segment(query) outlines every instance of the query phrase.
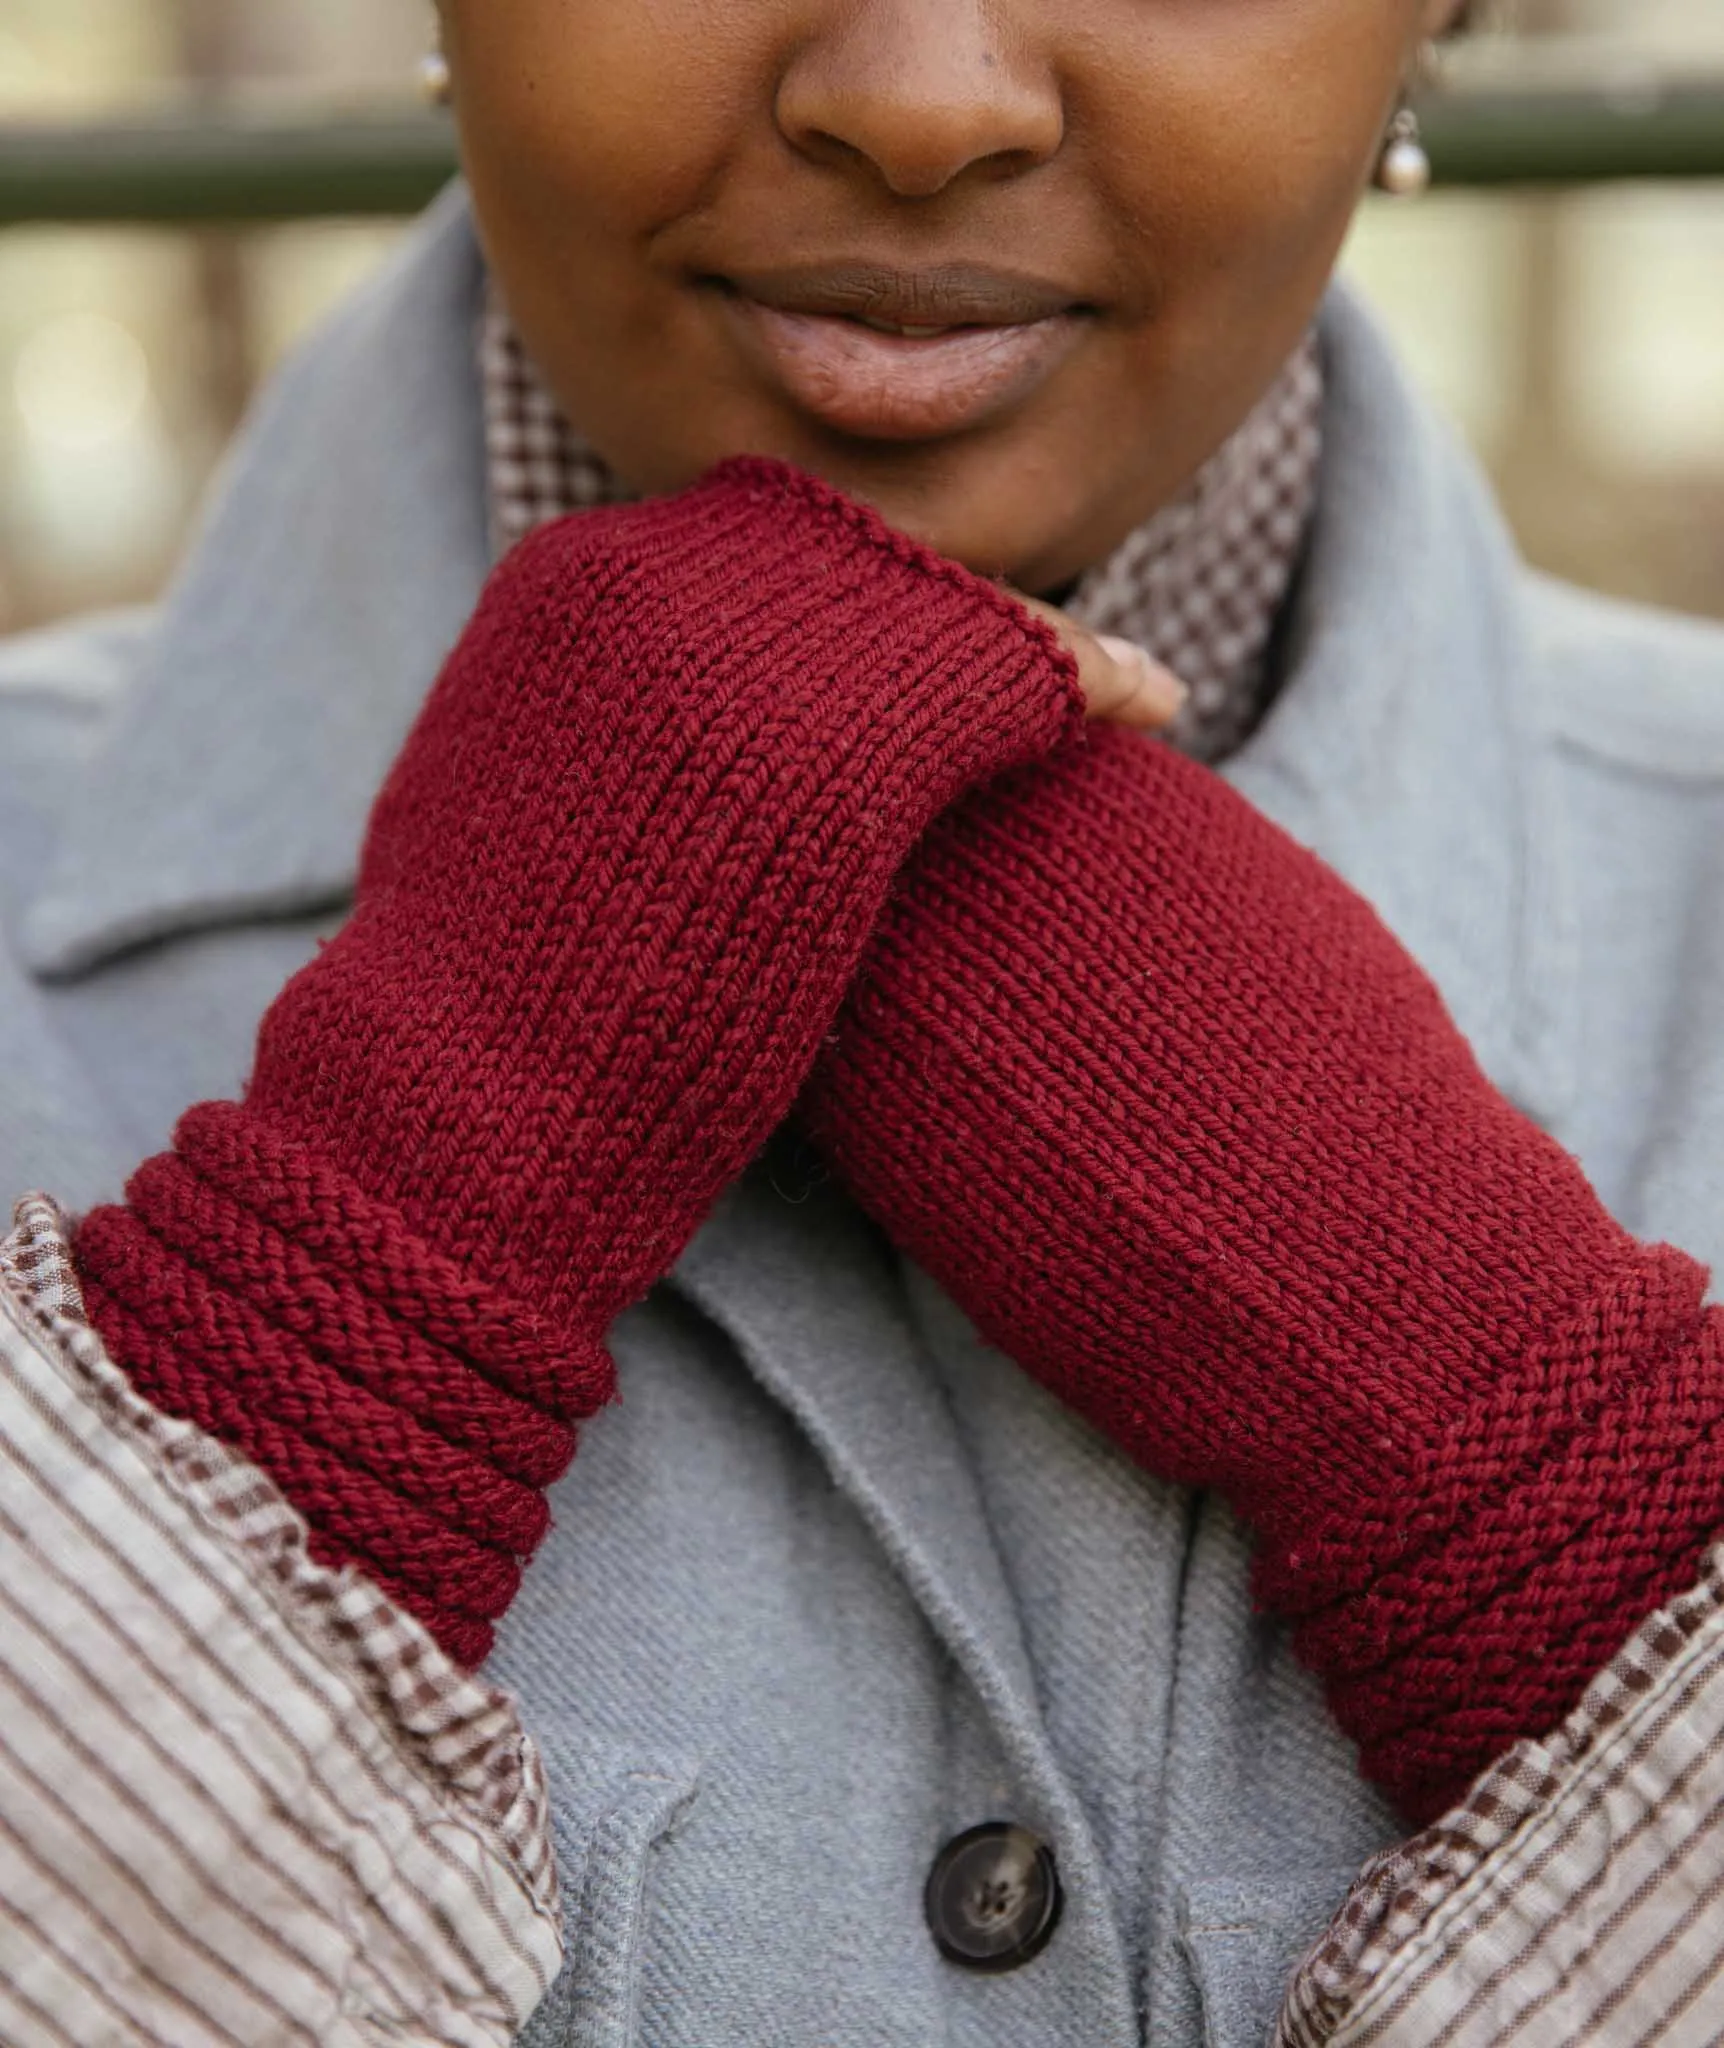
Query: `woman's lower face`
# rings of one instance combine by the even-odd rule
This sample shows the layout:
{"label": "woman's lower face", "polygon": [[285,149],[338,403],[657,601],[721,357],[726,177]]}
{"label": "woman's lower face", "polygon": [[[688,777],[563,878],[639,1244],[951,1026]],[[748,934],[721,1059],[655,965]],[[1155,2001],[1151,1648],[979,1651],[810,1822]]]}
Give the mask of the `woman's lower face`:
{"label": "woman's lower face", "polygon": [[443,0],[466,168],[492,270],[529,348],[575,423],[634,491],[674,491],[727,454],[769,452],[828,477],[943,553],[1035,592],[1059,589],[1171,497],[1244,418],[1311,321],[1418,46],[1457,13],[1456,0],[506,0]]}

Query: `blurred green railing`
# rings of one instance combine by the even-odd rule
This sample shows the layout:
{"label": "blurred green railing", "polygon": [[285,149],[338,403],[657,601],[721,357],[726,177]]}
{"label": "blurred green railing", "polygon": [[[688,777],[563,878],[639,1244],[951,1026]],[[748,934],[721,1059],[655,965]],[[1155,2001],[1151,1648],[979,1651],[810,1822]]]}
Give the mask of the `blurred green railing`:
{"label": "blurred green railing", "polygon": [[326,119],[198,114],[156,120],[81,126],[17,126],[0,130],[0,225],[38,222],[185,223],[407,214],[423,206],[455,169],[452,129],[446,119],[417,114]]}
{"label": "blurred green railing", "polygon": [[[259,221],[410,213],[423,205],[456,168],[449,121],[427,113],[311,120],[201,113],[143,122],[0,129],[0,225],[34,222],[178,223]],[[1455,92],[1433,100],[1424,110],[1427,137],[1439,182],[1452,186],[1563,185],[1634,179],[1724,179],[1724,84],[1636,88],[1630,95],[1605,91]]]}

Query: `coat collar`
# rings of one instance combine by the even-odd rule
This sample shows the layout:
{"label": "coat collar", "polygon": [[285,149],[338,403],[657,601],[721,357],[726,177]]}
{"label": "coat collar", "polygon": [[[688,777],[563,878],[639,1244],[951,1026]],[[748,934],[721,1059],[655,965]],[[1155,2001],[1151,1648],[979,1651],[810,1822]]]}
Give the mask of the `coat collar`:
{"label": "coat collar", "polygon": [[[166,601],[103,741],[69,801],[62,840],[22,929],[27,962],[42,976],[75,977],[136,943],[223,923],[328,908],[349,893],[368,808],[445,653],[474,603],[489,561],[482,426],[473,352],[483,275],[464,192],[457,186],[435,207],[388,270],[282,377],[242,443],[186,571]],[[1337,291],[1322,323],[1329,383],[1320,510],[1287,644],[1289,680],[1276,710],[1228,772],[1245,792],[1358,883],[1435,976],[1494,1078],[1537,1114],[1552,1114],[1563,1087],[1552,954],[1564,921],[1532,856],[1543,841],[1535,750],[1526,744],[1519,564],[1469,460],[1414,396],[1366,316]]]}
{"label": "coat collar", "polygon": [[83,781],[71,794],[56,855],[22,925],[25,962],[42,976],[76,976],[139,943],[212,925],[324,909],[349,894],[368,809],[444,656],[474,604],[488,563],[482,432],[472,359],[483,272],[459,187],[439,201],[388,269],[281,375],[241,442],[182,575],[167,597]]}
{"label": "coat collar", "polygon": [[1374,325],[1345,291],[1334,292],[1323,325],[1329,368],[1323,480],[1309,557],[1290,621],[1283,692],[1269,719],[1225,772],[1249,797],[1356,885],[1432,975],[1493,1081],[1541,1122],[1558,1120],[1574,1084],[1566,1031],[1572,924],[1553,830],[1550,751],[1537,729],[1538,672],[1528,624],[1525,572],[1482,476],[1445,424],[1416,397]]}

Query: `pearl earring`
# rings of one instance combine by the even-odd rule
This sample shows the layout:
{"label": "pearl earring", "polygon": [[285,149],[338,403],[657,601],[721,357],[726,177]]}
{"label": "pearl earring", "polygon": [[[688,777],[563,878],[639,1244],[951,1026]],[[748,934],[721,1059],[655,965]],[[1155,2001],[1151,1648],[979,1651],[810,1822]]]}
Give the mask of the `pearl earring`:
{"label": "pearl earring", "polygon": [[418,68],[419,89],[426,102],[434,106],[447,106],[452,95],[452,76],[447,58],[441,49],[432,49],[421,58]]}
{"label": "pearl earring", "polygon": [[1419,197],[1431,186],[1433,172],[1432,163],[1423,142],[1418,115],[1411,106],[1403,106],[1396,114],[1388,129],[1373,181],[1381,191],[1393,197],[1407,199]]}

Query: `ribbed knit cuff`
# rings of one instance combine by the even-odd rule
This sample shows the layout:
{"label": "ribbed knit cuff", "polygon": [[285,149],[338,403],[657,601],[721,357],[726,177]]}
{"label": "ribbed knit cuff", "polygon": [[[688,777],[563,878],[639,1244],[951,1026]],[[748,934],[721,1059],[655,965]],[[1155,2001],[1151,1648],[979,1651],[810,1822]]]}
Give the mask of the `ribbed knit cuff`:
{"label": "ribbed knit cuff", "polygon": [[604,595],[584,630],[601,627],[610,610],[663,593],[680,676],[688,688],[717,683],[761,717],[794,703],[810,760],[835,780],[841,762],[872,769],[873,794],[890,815],[926,824],[968,787],[1046,754],[1082,729],[1086,709],[1074,658],[1049,627],[1001,588],[887,525],[874,511],[814,477],[772,458],[729,459],[680,496],[569,518],[538,529],[498,570],[497,577],[533,579],[546,567],[553,601],[588,564]]}

